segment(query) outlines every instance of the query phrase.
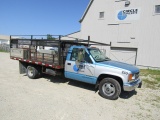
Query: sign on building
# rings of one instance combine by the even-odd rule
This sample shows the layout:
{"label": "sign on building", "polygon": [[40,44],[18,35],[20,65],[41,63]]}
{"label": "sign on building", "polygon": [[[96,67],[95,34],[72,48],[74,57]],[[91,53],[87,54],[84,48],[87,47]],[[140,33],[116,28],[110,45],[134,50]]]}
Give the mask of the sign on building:
{"label": "sign on building", "polygon": [[116,21],[124,21],[137,20],[140,18],[140,10],[141,12],[140,8],[128,8],[130,9],[117,10],[116,15]]}

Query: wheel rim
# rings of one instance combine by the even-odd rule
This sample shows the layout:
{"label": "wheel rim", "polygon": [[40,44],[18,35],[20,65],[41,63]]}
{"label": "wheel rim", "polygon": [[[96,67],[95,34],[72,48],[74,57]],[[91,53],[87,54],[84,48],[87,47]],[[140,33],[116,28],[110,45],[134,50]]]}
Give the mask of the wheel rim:
{"label": "wheel rim", "polygon": [[111,83],[105,83],[104,85],[103,83],[102,89],[104,94],[108,96],[110,96],[114,95],[115,91],[115,86]]}
{"label": "wheel rim", "polygon": [[31,66],[28,70],[28,74],[29,76],[33,76],[33,68]]}

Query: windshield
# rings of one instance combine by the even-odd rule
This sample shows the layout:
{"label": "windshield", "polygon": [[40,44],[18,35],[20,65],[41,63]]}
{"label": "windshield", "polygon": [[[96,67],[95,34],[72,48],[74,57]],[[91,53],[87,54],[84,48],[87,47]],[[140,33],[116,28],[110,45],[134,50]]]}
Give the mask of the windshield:
{"label": "windshield", "polygon": [[103,52],[98,49],[88,49],[90,53],[96,62],[99,62],[111,60],[111,59],[105,56]]}

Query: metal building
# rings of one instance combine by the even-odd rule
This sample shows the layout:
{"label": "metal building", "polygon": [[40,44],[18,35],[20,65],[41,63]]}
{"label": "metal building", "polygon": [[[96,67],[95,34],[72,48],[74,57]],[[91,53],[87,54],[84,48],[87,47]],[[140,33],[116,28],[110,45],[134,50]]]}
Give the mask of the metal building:
{"label": "metal building", "polygon": [[0,35],[0,44],[9,44],[10,37],[5,35]]}
{"label": "metal building", "polygon": [[106,43],[111,43],[111,47],[103,47],[106,51],[107,56],[114,60],[125,62],[139,66],[158,68],[160,68],[160,11],[160,0],[90,0],[90,2],[80,21],[81,25],[81,30],[78,36],[83,39],[87,39],[88,34],[93,41],[105,42]]}

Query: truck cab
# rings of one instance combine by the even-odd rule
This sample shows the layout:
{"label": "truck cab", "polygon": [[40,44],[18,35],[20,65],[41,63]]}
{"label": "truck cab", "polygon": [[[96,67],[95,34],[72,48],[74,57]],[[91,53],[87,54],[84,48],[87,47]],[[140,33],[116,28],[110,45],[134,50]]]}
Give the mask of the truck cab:
{"label": "truck cab", "polygon": [[69,50],[66,58],[65,65],[65,77],[68,78],[75,80],[84,82],[97,85],[95,87],[99,87],[99,91],[101,95],[105,98],[110,99],[117,99],[120,94],[122,90],[125,91],[131,91],[135,89],[141,82],[140,78],[139,77],[139,69],[136,67],[132,65],[115,61],[113,61],[104,55],[102,51],[100,49],[96,48],[80,46],[72,46]]}

